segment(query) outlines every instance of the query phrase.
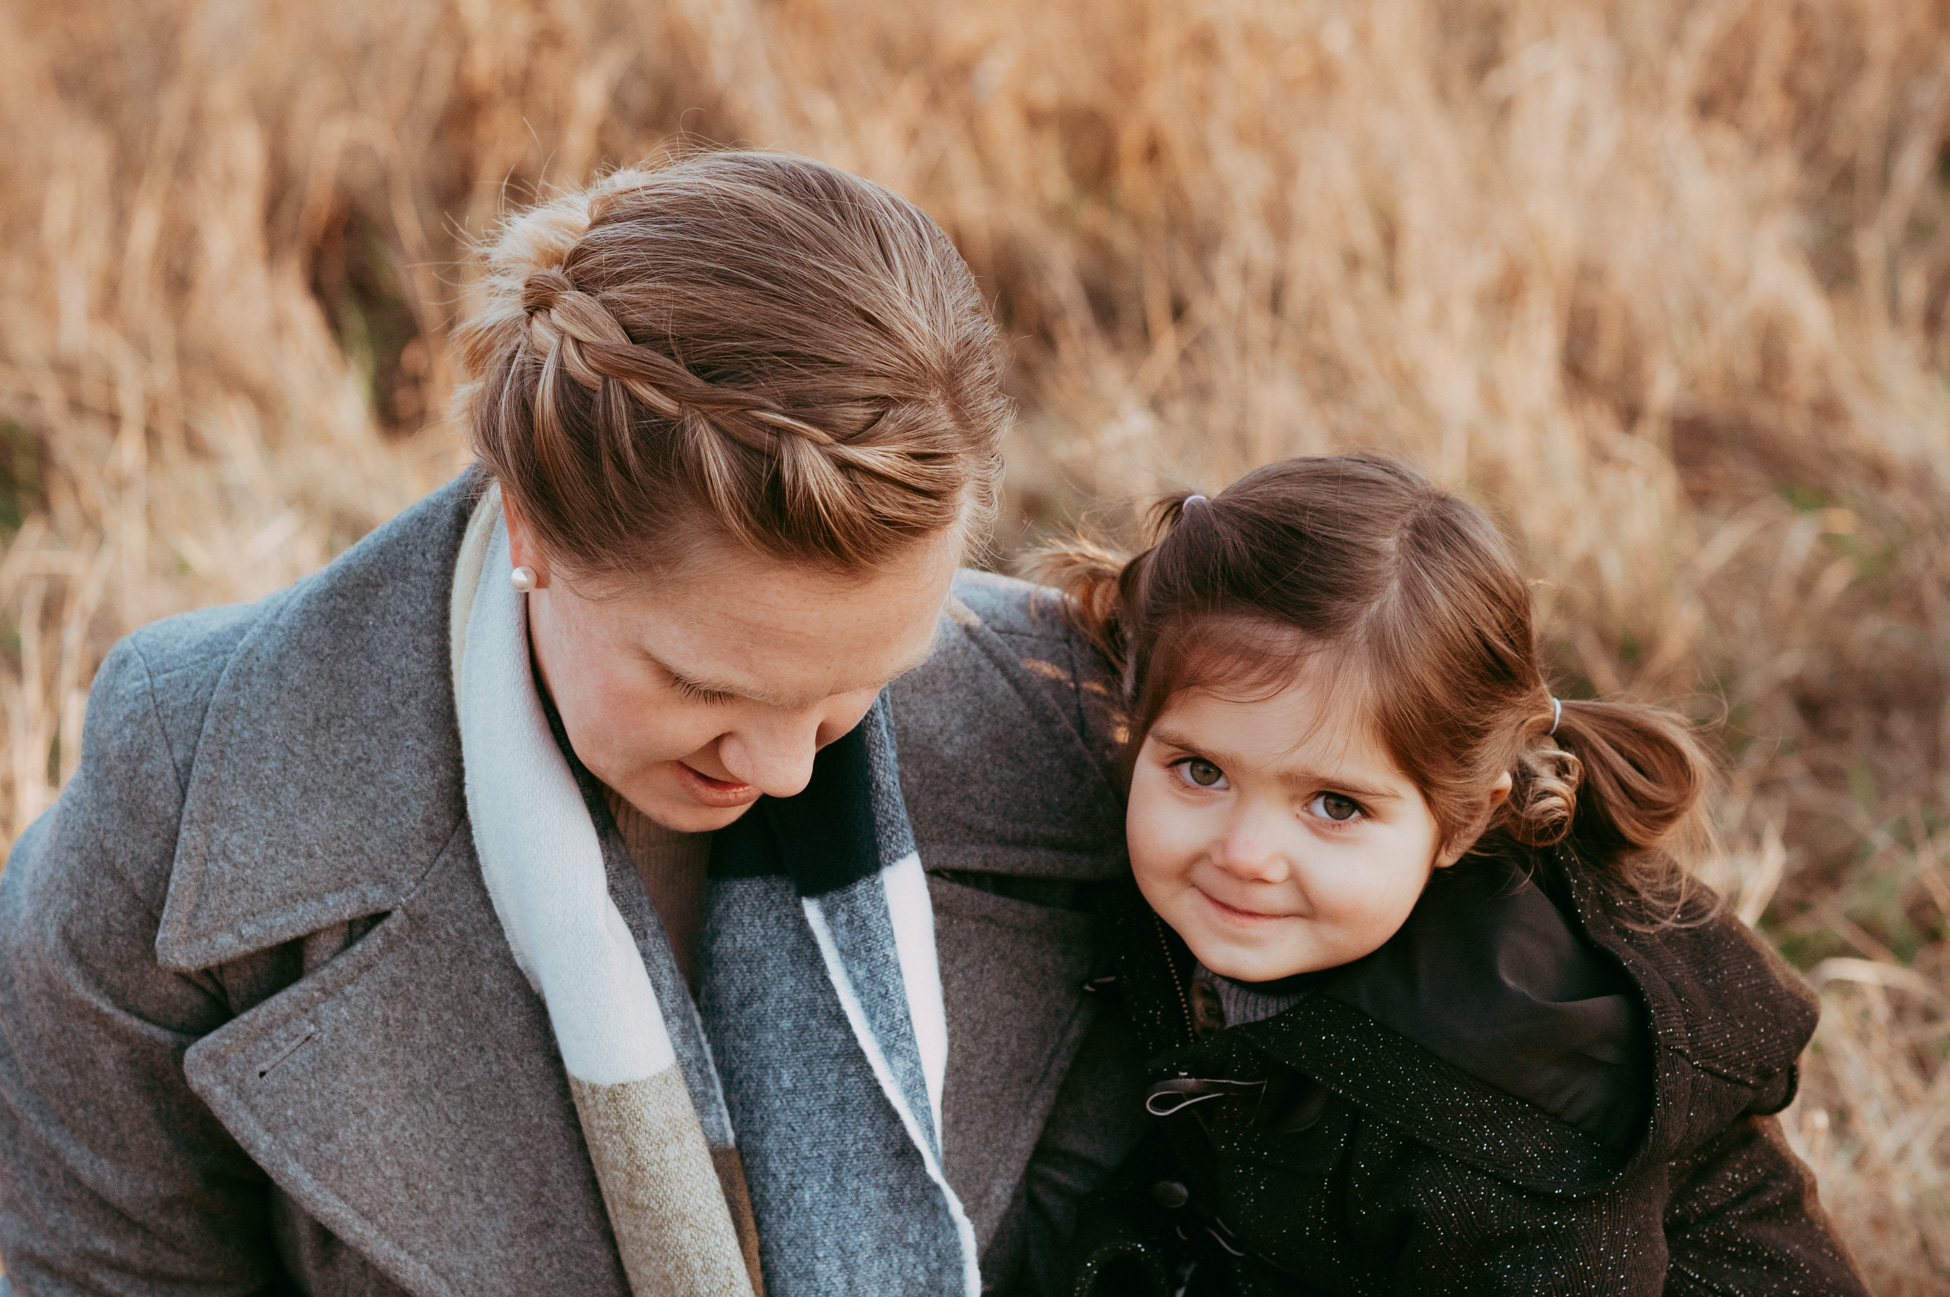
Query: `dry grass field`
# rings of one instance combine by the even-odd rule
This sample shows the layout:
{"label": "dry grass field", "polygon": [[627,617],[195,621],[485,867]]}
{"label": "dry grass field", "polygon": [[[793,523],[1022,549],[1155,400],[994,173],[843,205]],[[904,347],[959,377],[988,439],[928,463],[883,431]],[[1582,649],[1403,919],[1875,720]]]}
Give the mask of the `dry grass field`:
{"label": "dry grass field", "polygon": [[511,204],[688,139],[794,148],[870,175],[923,203],[953,232],[993,296],[1012,341],[1020,410],[997,558],[1091,510],[1115,527],[1130,497],[1180,481],[1216,488],[1251,465],[1292,453],[1362,446],[1402,454],[1494,510],[1532,562],[1564,691],[1677,700],[1710,725],[1729,765],[1711,877],[1823,990],[1826,1014],[1788,1125],[1879,1293],[1950,1292],[1950,291],[1950,5],[1940,0],[643,0],[263,1],[0,2],[0,346],[0,838],[47,807],[74,763],[87,683],[112,639],[144,621],[199,604],[255,597],[313,568],[459,466],[460,440],[440,419],[452,378],[448,340],[473,291],[467,248]]}

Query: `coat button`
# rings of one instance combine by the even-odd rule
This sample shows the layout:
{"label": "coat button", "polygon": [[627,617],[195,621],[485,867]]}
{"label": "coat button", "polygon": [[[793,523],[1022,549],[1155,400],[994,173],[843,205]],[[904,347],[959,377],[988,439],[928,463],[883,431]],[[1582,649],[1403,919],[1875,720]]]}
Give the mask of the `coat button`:
{"label": "coat button", "polygon": [[1184,1206],[1189,1200],[1189,1191],[1185,1185],[1176,1181],[1164,1180],[1154,1184],[1151,1189],[1152,1198],[1160,1206],[1167,1209],[1176,1209]]}
{"label": "coat button", "polygon": [[1204,1040],[1225,1029],[1227,1024],[1223,1007],[1216,990],[1206,982],[1194,982],[1190,989],[1189,1000],[1193,1021],[1193,1032],[1195,1039]]}

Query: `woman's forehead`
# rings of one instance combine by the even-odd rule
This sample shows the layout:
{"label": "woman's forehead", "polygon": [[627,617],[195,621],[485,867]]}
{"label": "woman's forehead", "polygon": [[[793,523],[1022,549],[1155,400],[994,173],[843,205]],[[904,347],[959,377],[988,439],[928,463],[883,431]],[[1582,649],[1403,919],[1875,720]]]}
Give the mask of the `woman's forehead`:
{"label": "woman's forehead", "polygon": [[919,664],[929,654],[960,546],[945,543],[917,551],[910,562],[864,576],[840,576],[748,556],[715,567],[694,563],[686,579],[650,585],[601,601],[598,615],[611,623],[612,635],[697,687],[787,705],[883,684]]}

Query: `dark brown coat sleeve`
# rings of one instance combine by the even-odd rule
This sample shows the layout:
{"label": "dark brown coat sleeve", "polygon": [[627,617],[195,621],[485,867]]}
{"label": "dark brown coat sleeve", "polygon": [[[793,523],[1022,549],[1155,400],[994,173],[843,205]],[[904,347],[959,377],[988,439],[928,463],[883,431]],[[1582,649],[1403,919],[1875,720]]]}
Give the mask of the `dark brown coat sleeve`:
{"label": "dark brown coat sleeve", "polygon": [[1403,1195],[1405,1222],[1390,1222],[1405,1242],[1394,1267],[1390,1289],[1404,1297],[1443,1294],[1513,1297],[1658,1297],[1666,1285],[1660,1257],[1664,1248],[1657,1197],[1645,1186],[1589,1196],[1557,1196],[1528,1193],[1443,1155],[1421,1149],[1397,1163],[1390,1185]]}
{"label": "dark brown coat sleeve", "polygon": [[1787,1145],[1776,1117],[1746,1117],[1700,1150],[1675,1177],[1666,1212],[1666,1235],[1671,1258],[1667,1292],[1678,1297],[1712,1295],[1818,1294],[1824,1297],[1867,1297],[1867,1291],[1817,1201],[1813,1177]]}

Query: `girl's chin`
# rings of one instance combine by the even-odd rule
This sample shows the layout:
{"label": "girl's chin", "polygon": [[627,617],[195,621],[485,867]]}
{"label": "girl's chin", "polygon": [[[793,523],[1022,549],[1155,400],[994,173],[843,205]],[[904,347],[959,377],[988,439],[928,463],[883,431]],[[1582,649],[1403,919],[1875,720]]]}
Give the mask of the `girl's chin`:
{"label": "girl's chin", "polygon": [[1260,941],[1244,939],[1233,933],[1214,933],[1209,930],[1186,942],[1194,955],[1204,967],[1212,972],[1235,981],[1250,983],[1274,981],[1303,972],[1314,971],[1316,964],[1294,949],[1291,940],[1275,941],[1269,933]]}
{"label": "girl's chin", "polygon": [[1306,961],[1298,960],[1227,958],[1220,954],[1216,962],[1202,958],[1200,962],[1213,973],[1237,982],[1249,984],[1277,981],[1304,972],[1315,971]]}

